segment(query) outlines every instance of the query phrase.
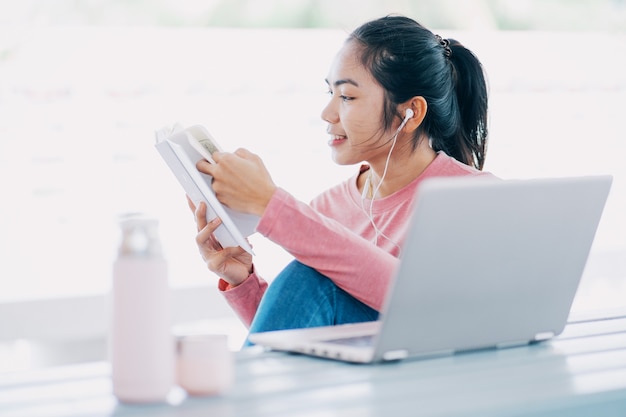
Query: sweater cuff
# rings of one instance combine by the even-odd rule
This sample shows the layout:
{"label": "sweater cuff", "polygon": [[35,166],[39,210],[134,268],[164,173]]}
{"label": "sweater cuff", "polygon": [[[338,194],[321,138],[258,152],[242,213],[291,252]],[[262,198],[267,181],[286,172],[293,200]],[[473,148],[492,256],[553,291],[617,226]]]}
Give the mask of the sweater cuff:
{"label": "sweater cuff", "polygon": [[220,278],[218,282],[218,289],[224,297],[227,302],[233,309],[245,325],[249,327],[253,319],[261,299],[268,285],[268,284],[254,272],[240,284],[236,286],[232,286],[227,282]]}
{"label": "sweater cuff", "polygon": [[218,289],[220,292],[224,292],[229,291],[237,287],[232,286],[232,285],[221,278],[220,278],[218,282]]}

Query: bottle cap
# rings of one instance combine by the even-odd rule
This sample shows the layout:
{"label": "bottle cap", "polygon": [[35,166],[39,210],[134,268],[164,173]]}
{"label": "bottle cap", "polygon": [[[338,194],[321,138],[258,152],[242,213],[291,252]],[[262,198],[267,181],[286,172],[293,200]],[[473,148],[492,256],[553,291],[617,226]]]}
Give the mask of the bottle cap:
{"label": "bottle cap", "polygon": [[158,235],[158,220],[139,213],[130,213],[120,216],[118,221],[122,231],[122,238],[118,252],[120,256],[158,256],[162,254],[161,244]]}

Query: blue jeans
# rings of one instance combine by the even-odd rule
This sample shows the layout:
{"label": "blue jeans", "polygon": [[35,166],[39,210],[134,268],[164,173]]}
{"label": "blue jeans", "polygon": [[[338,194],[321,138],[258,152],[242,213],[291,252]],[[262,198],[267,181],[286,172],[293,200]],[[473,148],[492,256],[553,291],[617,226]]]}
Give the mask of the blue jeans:
{"label": "blue jeans", "polygon": [[379,315],[377,311],[359,301],[336,285],[331,280],[314,269],[294,260],[276,277],[266,290],[249,330],[250,333],[276,330],[313,327],[370,321],[376,320]]}

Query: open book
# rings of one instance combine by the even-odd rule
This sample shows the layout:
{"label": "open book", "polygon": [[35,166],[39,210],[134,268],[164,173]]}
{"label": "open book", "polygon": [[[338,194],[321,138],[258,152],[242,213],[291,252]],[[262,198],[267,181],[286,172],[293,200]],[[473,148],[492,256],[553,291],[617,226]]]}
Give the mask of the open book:
{"label": "open book", "polygon": [[211,153],[217,150],[221,150],[207,130],[202,125],[195,125],[184,129],[179,124],[172,127],[166,127],[156,131],[156,143],[155,147],[176,177],[186,193],[196,206],[203,200],[207,205],[207,221],[219,217],[223,223],[215,230],[214,235],[223,247],[240,246],[249,253],[254,254],[246,238],[255,232],[259,221],[258,216],[237,212],[221,204],[216,197],[211,187],[212,177],[196,170],[196,164],[199,160],[206,159],[212,163]]}

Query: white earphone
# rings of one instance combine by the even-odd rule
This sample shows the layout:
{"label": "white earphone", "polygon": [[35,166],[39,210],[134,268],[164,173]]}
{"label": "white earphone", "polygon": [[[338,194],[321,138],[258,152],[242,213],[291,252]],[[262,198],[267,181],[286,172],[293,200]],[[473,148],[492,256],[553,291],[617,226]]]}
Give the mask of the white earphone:
{"label": "white earphone", "polygon": [[[408,108],[405,113],[405,117],[403,121],[399,127],[393,139],[394,140],[394,144],[395,146],[395,141],[399,132],[404,126],[408,121],[408,120],[414,116],[414,111],[410,108]],[[370,185],[370,178],[369,175],[366,179],[363,190],[361,198],[362,198],[362,200],[366,198]],[[393,146],[389,153],[388,158],[390,157]]]}
{"label": "white earphone", "polygon": [[373,208],[374,200],[386,175],[388,166],[392,152],[395,146],[398,135],[410,118],[414,117],[414,113],[412,109],[408,108],[405,113],[404,119],[398,128],[393,138],[392,145],[387,156],[384,171],[379,183],[375,188],[372,193],[369,209],[369,212],[364,209],[363,202],[367,196],[368,190],[370,189],[371,183],[370,176],[367,177],[365,181],[361,198],[361,206],[362,208],[368,216],[375,231],[375,235],[374,244],[377,245],[378,237],[379,235],[387,239],[400,249],[399,245],[390,239],[382,232],[378,228],[373,218]]}

